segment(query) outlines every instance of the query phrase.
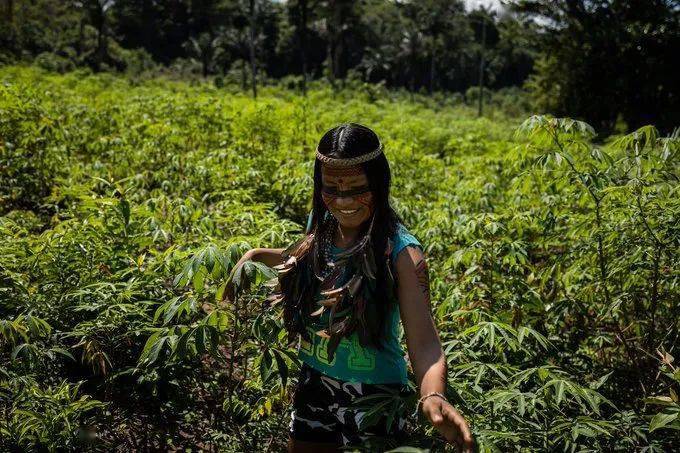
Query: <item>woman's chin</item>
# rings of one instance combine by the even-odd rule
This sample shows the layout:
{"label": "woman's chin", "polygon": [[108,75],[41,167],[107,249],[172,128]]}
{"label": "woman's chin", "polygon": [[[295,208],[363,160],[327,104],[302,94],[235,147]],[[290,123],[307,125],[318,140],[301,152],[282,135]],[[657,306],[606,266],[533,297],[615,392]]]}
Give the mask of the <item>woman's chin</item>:
{"label": "woman's chin", "polygon": [[355,228],[359,227],[365,223],[370,217],[363,213],[361,215],[346,217],[340,214],[335,216],[341,226],[347,228]]}

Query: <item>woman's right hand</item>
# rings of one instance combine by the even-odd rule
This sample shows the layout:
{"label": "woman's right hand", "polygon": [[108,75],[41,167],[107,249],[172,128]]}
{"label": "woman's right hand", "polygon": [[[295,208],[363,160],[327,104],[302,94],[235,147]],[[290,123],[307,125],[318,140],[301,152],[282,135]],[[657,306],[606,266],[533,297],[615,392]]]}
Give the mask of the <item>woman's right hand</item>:
{"label": "woman's right hand", "polygon": [[235,287],[234,283],[232,279],[234,270],[243,265],[245,262],[253,260],[257,249],[251,249],[244,253],[243,255],[235,265],[227,278],[228,279],[226,283],[221,302],[224,303],[231,303],[235,301]]}
{"label": "woman's right hand", "polygon": [[226,284],[223,294],[221,302],[224,304],[226,304],[234,302],[235,298],[235,290],[234,285],[232,280],[229,280]]}
{"label": "woman's right hand", "polygon": [[[216,304],[207,302],[202,305],[203,312],[210,313],[217,307],[223,308],[235,301],[235,291],[233,282],[230,278],[226,284],[220,300]],[[230,275],[228,278],[232,276]]]}
{"label": "woman's right hand", "polygon": [[231,278],[233,275],[233,270],[241,266],[248,261],[254,261],[261,262],[270,267],[272,267],[282,262],[281,254],[286,249],[257,248],[249,250],[241,257],[232,270],[228,278],[221,300],[221,304],[232,303],[235,301],[235,286]]}

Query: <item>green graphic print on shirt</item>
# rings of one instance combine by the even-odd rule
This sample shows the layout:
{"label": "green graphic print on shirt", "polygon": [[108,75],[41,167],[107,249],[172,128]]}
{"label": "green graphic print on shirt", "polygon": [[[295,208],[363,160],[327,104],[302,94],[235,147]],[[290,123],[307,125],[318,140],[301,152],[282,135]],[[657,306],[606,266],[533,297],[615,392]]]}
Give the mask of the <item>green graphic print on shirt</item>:
{"label": "green graphic print on shirt", "polygon": [[[312,342],[301,339],[298,356],[305,363],[330,377],[349,382],[359,382],[375,384],[398,383],[407,383],[407,370],[401,340],[403,333],[400,316],[399,307],[395,306],[388,312],[386,325],[387,333],[385,340],[385,347],[382,351],[372,347],[362,347],[356,332],[341,340],[332,361],[328,361],[327,348],[328,339],[319,336],[314,333],[328,324],[328,312],[323,313],[320,320],[313,326],[307,326]],[[418,240],[406,230],[404,226],[400,224],[396,236],[392,238],[393,248],[391,255],[391,262],[395,263],[398,255],[407,245],[422,247]],[[341,249],[333,247],[332,254],[337,254]]]}

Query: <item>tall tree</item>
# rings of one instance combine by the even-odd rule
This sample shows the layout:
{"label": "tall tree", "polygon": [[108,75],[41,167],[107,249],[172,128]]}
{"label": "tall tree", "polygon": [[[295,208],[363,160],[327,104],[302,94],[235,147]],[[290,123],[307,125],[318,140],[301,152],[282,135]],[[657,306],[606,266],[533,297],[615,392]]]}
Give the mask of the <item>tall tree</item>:
{"label": "tall tree", "polygon": [[481,5],[477,10],[473,11],[467,18],[475,31],[478,57],[477,94],[478,116],[482,116],[483,111],[485,87],[488,83],[486,75],[487,71],[487,63],[494,54],[490,52],[497,43],[498,39],[498,32],[495,26],[494,16],[493,12]]}
{"label": "tall tree", "polygon": [[311,29],[311,24],[315,22],[319,16],[318,10],[321,0],[291,0],[287,2],[288,14],[288,18],[291,28],[291,43],[296,50],[297,59],[302,77],[302,86],[303,94],[306,95],[308,79],[315,68],[318,53],[317,48],[319,41],[317,33]]}
{"label": "tall tree", "polygon": [[[359,2],[346,0],[199,0],[48,0],[14,1],[13,26],[6,32],[7,0],[0,0],[0,60],[9,61],[25,56],[31,58],[45,52],[55,54],[55,59],[45,55],[41,62],[72,61],[72,65],[87,64],[96,69],[125,69],[126,49],[144,48],[159,64],[167,65],[179,58],[191,58],[200,62],[203,75],[229,71],[232,66],[241,67],[244,89],[249,82],[257,92],[257,80],[265,76],[277,78],[291,74],[302,75],[302,89],[306,91],[309,80],[325,76],[334,84],[345,80],[349,71],[356,70],[368,81],[384,81],[388,86],[405,87],[415,91],[424,88],[431,92],[437,90],[464,91],[476,82],[478,73],[478,30],[470,25],[475,13],[465,13],[460,0],[363,0]],[[521,51],[527,41],[516,40],[517,44],[500,43],[494,47],[491,39],[500,25],[496,18],[489,18],[487,25],[487,55],[484,75],[488,84],[495,87],[521,83],[531,65],[531,57]],[[503,39],[514,39],[520,26],[510,17]],[[502,53],[507,50],[517,56],[505,58]]]}
{"label": "tall tree", "polygon": [[129,48],[143,48],[149,52],[155,60],[163,64],[169,64],[177,58],[182,58],[187,56],[186,46],[182,45],[192,37],[196,37],[206,30],[200,26],[201,21],[194,18],[197,14],[217,15],[215,11],[196,10],[188,0],[117,0],[111,10],[112,20],[112,27],[122,46]]}
{"label": "tall tree", "polygon": [[414,19],[414,25],[419,28],[425,37],[425,43],[429,59],[428,76],[428,89],[431,94],[435,88],[437,63],[444,58],[443,35],[466,25],[465,21],[461,20],[464,16],[465,10],[463,2],[458,0],[425,0],[409,3],[407,7],[415,9],[408,15]]}
{"label": "tall tree", "polygon": [[185,43],[185,48],[189,56],[190,56],[199,60],[201,64],[203,78],[206,77],[213,72],[213,67],[218,54],[221,40],[219,36],[212,36],[208,32],[204,32],[196,37],[190,37]]}
{"label": "tall tree", "polygon": [[358,27],[359,18],[357,12],[357,2],[350,0],[326,0],[324,7],[324,19],[326,31],[328,68],[329,81],[335,88],[337,79],[343,80],[347,71],[346,64],[346,42],[347,36],[352,34]]}
{"label": "tall tree", "polygon": [[108,48],[109,20],[109,11],[115,3],[115,0],[85,0],[82,5],[89,18],[90,23],[94,26],[97,32],[97,42],[96,51],[94,59],[94,69],[101,70],[104,63],[109,59]]}
{"label": "tall tree", "polygon": [[629,1],[615,0],[516,1],[513,6],[516,11],[530,17],[539,18],[542,28],[540,43],[542,55],[536,66],[536,71],[528,84],[540,109],[557,114],[582,117],[605,133],[612,131],[618,118],[622,117],[630,129],[652,123],[668,131],[680,122],[680,83],[673,65],[680,43],[680,10],[674,0]]}
{"label": "tall tree", "polygon": [[5,21],[9,24],[13,23],[14,1],[12,0],[4,0],[4,17]]}
{"label": "tall tree", "polygon": [[256,5],[255,0],[249,0],[249,16],[250,22],[249,37],[249,41],[251,72],[252,87],[253,97],[257,99],[257,75],[256,62],[255,47],[256,19]]}
{"label": "tall tree", "polygon": [[406,86],[413,91],[425,87],[431,92],[437,89],[466,89],[469,85],[471,64],[473,63],[468,55],[472,41],[471,32],[462,2],[438,0],[409,1],[401,0],[392,4],[375,1],[364,16],[368,32],[368,47],[362,67],[369,68],[372,74],[383,74],[389,85]]}

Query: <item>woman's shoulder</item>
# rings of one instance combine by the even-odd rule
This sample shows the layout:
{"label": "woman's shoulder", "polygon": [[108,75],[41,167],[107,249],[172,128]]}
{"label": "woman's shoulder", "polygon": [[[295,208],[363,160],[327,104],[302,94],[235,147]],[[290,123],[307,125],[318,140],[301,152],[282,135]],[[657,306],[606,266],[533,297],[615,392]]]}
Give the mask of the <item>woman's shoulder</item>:
{"label": "woman's shoulder", "polygon": [[398,223],[394,234],[391,239],[391,245],[392,249],[390,252],[390,256],[392,263],[396,263],[396,260],[400,252],[404,250],[408,246],[414,246],[423,249],[422,245],[416,237],[402,224]]}

